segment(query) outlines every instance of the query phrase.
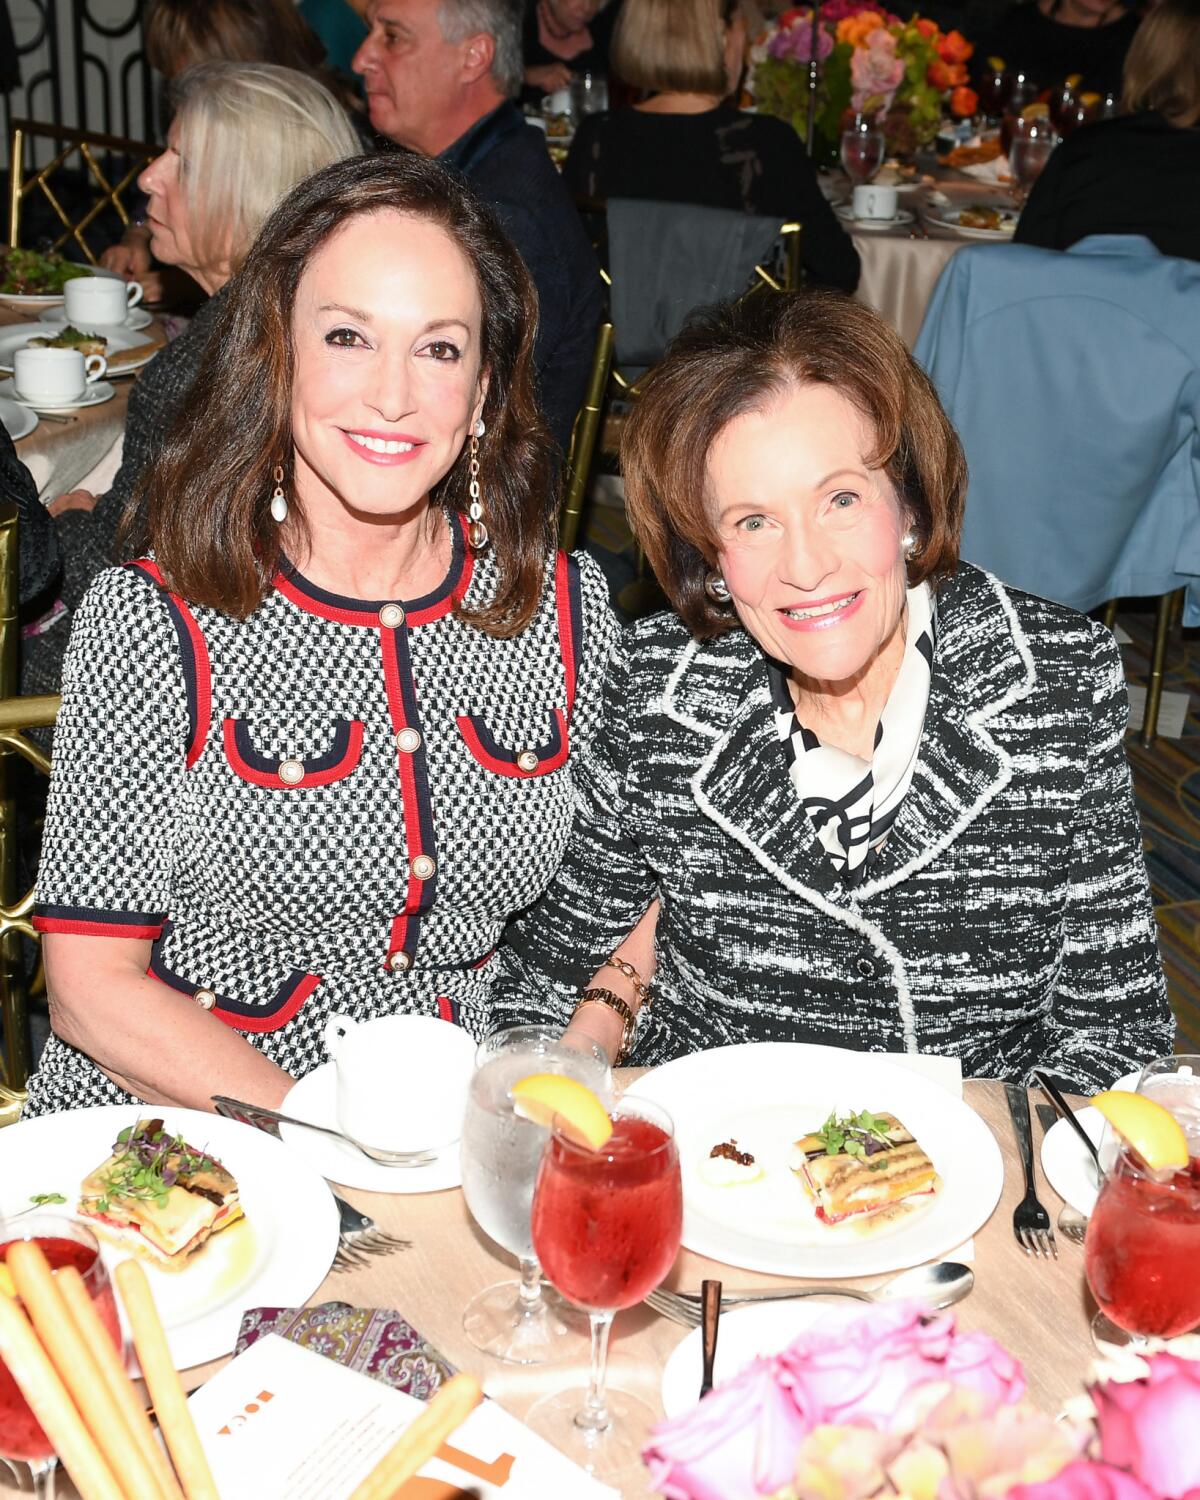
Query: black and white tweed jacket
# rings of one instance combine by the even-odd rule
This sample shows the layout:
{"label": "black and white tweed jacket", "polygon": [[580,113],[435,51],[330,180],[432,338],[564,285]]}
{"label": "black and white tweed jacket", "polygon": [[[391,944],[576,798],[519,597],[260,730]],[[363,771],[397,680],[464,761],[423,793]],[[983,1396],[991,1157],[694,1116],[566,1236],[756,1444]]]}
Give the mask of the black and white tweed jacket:
{"label": "black and white tweed jacket", "polygon": [[[568,839],[573,803],[571,755],[586,745],[597,726],[605,668],[617,633],[603,577],[590,559],[549,559],[538,614],[519,638],[493,639],[460,621],[454,601],[487,599],[496,579],[490,554],[472,558],[456,520],[451,568],[439,588],[421,600],[368,602],[329,595],[289,569],[245,622],[186,604],[159,589],[153,562],[112,569],[98,577],[79,612],[67,662],[35,916],[42,932],[109,934],[151,939],[150,971],[189,1004],[197,1000],[297,1077],[324,1061],[324,1020],[337,1010],[364,1018],[399,1011],[439,1013],[481,1036],[488,1020],[489,959],[511,914],[534,901],[553,875]],[[125,1098],[87,1058],[52,1037],[30,1086],[29,1114]]]}
{"label": "black and white tweed jacket", "polygon": [[1151,1057],[1170,1052],[1173,1036],[1122,736],[1129,711],[1120,660],[1109,633],[1073,611],[1009,589],[968,565],[938,592],[938,639],[918,764],[896,822],[861,884],[847,886],[824,854],[791,784],[774,724],[766,662],[753,640],[741,630],[698,644],[674,616],[661,615],[636,626],[609,683],[602,730],[577,774],[581,811],[561,870],[537,907],[513,926],[491,994],[499,1019],[570,1014],[580,987],[658,895],[656,1002],[641,1018],[634,1061],[654,1064],[698,1048],[763,1038],[958,1055],[967,1074],[1018,1079],[1039,1063],[1081,1087],[1103,1086]]}

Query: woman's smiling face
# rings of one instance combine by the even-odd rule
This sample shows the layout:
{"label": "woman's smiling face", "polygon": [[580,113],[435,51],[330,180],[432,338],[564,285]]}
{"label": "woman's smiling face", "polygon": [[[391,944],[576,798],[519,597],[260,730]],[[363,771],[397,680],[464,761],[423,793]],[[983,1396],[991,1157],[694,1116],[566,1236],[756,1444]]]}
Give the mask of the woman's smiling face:
{"label": "woman's smiling face", "polygon": [[907,579],[902,539],[908,521],[887,473],[867,464],[875,443],[870,421],[844,396],[826,384],[791,384],[761,408],[734,419],[719,433],[708,458],[709,503],[717,525],[718,561],[741,622],[769,655],[788,666],[802,690],[817,691],[876,681],[894,671],[902,655]]}
{"label": "woman's smiling face", "polygon": [[454,464],[482,407],[487,381],[481,370],[481,298],[471,263],[444,229],[425,220],[390,210],[354,219],[325,242],[306,267],[298,285],[293,316],[294,367],[292,409],[296,492],[310,515],[340,507],[353,514],[400,521],[414,512]]}

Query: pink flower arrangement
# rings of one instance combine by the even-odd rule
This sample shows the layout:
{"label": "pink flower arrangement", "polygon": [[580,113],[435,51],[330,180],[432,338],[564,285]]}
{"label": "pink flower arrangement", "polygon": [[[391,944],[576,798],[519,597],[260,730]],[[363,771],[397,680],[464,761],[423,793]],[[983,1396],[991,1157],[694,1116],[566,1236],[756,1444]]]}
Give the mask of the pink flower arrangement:
{"label": "pink flower arrangement", "polygon": [[884,1304],[851,1321],[809,1329],[779,1355],[757,1359],[735,1379],[716,1389],[692,1411],[655,1429],[644,1455],[654,1488],[670,1500],[747,1500],[758,1495],[783,1500],[1002,1500],[1200,1500],[1200,1364],[1163,1353],[1150,1356],[1141,1379],[1093,1386],[1094,1428],[1053,1420],[1025,1402],[1025,1380],[1019,1363],[989,1335],[958,1331],[953,1313],[932,1314],[915,1304]]}
{"label": "pink flower arrangement", "polygon": [[871,31],[863,44],[853,52],[850,62],[853,89],[852,106],[856,111],[863,109],[868,100],[873,97],[879,100],[879,107],[885,110],[890,106],[896,90],[905,76],[905,63],[896,53],[896,37],[881,25]]}

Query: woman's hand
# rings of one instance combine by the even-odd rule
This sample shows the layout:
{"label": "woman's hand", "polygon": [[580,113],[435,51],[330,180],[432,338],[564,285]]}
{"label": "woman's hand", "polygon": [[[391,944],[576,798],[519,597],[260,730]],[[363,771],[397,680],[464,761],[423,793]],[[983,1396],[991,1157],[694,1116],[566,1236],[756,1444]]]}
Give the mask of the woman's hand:
{"label": "woman's hand", "polygon": [[151,271],[150,234],[143,226],[128,227],[120,242],[109,247],[101,254],[100,261],[101,266],[121,276],[127,281],[137,281],[145,285],[145,278]]}
{"label": "woman's hand", "polygon": [[573,76],[570,68],[562,61],[527,67],[524,72],[524,80],[527,85],[548,94],[568,87]]}
{"label": "woman's hand", "polygon": [[82,488],[63,493],[50,502],[47,507],[50,515],[56,517],[70,510],[92,511],[96,504],[96,496],[91,492]]}
{"label": "woman's hand", "polygon": [[[608,1005],[597,1001],[581,1001],[563,1034],[565,1044],[586,1046],[591,1042],[599,1046],[613,1063],[621,1049],[625,1026],[620,1015]],[[660,903],[656,898],[651,904],[628,937],[619,944],[612,956],[629,964],[637,973],[642,984],[648,988],[652,983],[656,966],[655,939]],[[595,974],[585,987],[609,990],[625,1002],[636,1017],[642,1003],[641,997],[630,978],[607,962]]]}

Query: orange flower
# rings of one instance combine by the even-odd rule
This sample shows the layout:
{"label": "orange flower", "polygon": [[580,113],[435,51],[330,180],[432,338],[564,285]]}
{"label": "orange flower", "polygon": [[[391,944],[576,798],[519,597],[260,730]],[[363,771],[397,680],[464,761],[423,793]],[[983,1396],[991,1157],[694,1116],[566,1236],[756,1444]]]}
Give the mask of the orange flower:
{"label": "orange flower", "polygon": [[973,55],[974,48],[958,30],[953,30],[942,37],[937,48],[939,56],[943,61],[952,64],[963,64]]}
{"label": "orange flower", "polygon": [[934,60],[927,68],[926,80],[931,87],[940,91],[944,91],[953,87],[961,81],[953,76],[953,70],[945,63],[940,60]]}
{"label": "orange flower", "polygon": [[916,29],[925,40],[935,39],[939,33],[939,28],[935,22],[927,18],[917,17],[914,22]]}
{"label": "orange flower", "polygon": [[972,116],[977,112],[979,104],[978,96],[974,90],[969,87],[961,86],[953,89],[949,101],[950,110],[956,117],[963,118]]}
{"label": "orange flower", "polygon": [[882,17],[877,11],[864,11],[844,19],[838,23],[836,34],[838,41],[846,42],[856,49],[864,45],[871,34],[885,24]]}

